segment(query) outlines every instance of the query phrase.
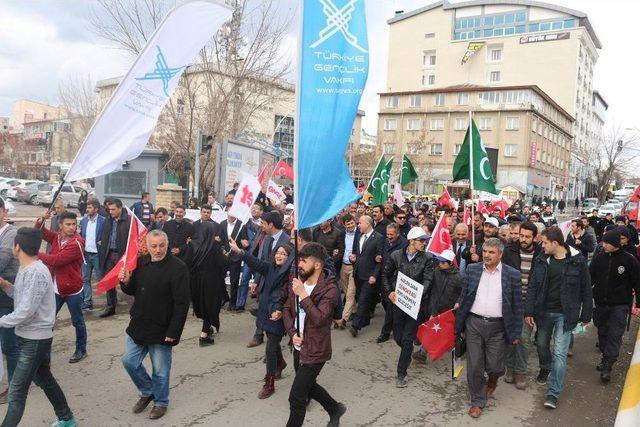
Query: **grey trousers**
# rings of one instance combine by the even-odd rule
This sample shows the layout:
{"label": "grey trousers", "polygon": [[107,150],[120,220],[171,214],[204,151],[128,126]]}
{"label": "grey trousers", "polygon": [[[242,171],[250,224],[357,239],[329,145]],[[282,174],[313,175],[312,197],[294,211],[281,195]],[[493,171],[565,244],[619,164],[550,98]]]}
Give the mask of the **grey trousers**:
{"label": "grey trousers", "polygon": [[515,374],[527,375],[528,366],[528,356],[531,349],[533,332],[533,328],[523,321],[523,328],[519,343],[515,345],[507,345],[506,365],[507,369],[512,371]]}
{"label": "grey trousers", "polygon": [[467,374],[468,388],[472,406],[485,407],[487,402],[487,381],[485,377],[485,371],[489,378],[495,380],[504,374],[506,346],[503,321],[490,322],[470,315],[465,322],[465,333],[467,349]]}

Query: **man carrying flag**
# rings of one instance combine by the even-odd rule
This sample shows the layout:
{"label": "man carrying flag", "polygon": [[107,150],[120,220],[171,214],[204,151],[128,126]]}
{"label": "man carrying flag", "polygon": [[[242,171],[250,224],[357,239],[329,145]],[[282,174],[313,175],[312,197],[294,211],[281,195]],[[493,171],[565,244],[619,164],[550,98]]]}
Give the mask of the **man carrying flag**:
{"label": "man carrying flag", "polygon": [[[384,268],[383,281],[383,286],[391,303],[396,304],[397,296],[395,291],[397,278],[399,272],[420,283],[424,286],[425,291],[430,287],[433,276],[434,265],[433,256],[424,250],[427,237],[423,229],[419,227],[413,227],[407,235],[409,243],[406,249],[398,250],[391,254]],[[396,387],[402,388],[407,386],[406,376],[410,364],[414,341],[420,317],[414,319],[397,306],[394,305],[393,330],[394,340],[401,349],[397,367]],[[423,314],[426,309],[426,292],[423,292],[420,310]]]}

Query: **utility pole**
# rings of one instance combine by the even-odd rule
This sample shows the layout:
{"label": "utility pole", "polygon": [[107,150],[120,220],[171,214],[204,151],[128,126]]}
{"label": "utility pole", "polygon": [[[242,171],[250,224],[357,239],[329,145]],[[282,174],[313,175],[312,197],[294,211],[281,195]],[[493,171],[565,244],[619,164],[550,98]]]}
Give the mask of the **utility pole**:
{"label": "utility pole", "polygon": [[198,198],[199,196],[200,165],[201,144],[202,136],[202,131],[200,130],[196,133],[195,146],[195,152],[194,175],[194,183],[193,187],[192,196]]}

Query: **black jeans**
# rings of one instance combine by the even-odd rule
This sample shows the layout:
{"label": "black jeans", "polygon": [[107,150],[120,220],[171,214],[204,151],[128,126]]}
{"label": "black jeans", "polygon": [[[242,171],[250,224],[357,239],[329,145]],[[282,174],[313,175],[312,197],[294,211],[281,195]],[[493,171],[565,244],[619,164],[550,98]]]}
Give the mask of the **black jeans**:
{"label": "black jeans", "polygon": [[265,352],[266,360],[266,369],[267,375],[273,375],[276,373],[278,360],[283,358],[282,351],[280,344],[282,337],[281,335],[274,334],[267,332],[267,340]]}
{"label": "black jeans", "polygon": [[595,325],[598,329],[598,334],[599,348],[602,354],[604,360],[612,364],[616,362],[619,355],[620,348],[623,334],[624,334],[627,322],[627,317],[629,313],[629,306],[625,305],[606,306],[602,305],[595,307],[593,320]]}
{"label": "black jeans", "polygon": [[413,349],[413,345],[418,326],[418,322],[403,311],[398,307],[395,305],[388,307],[393,310],[393,332],[394,340],[401,349],[397,367],[397,373],[399,377],[405,377],[407,374],[407,370],[411,362],[411,357]]}
{"label": "black jeans", "polygon": [[325,363],[311,364],[307,365],[299,363],[299,351],[294,349],[294,368],[296,373],[289,396],[290,414],[286,427],[299,427],[303,425],[308,397],[318,401],[326,411],[331,415],[338,407],[338,402],[333,399],[323,387],[317,384],[316,380]]}
{"label": "black jeans", "polygon": [[364,280],[356,279],[357,295],[358,293],[357,304],[357,311],[352,324],[353,328],[359,330],[370,324],[370,315],[371,305],[374,295],[376,292],[376,288],[368,283],[368,280]]}
{"label": "black jeans", "polygon": [[235,307],[237,299],[240,277],[242,269],[242,265],[240,261],[232,264],[228,266],[228,270],[230,275],[230,279],[229,296],[230,301],[229,303],[230,307]]}
{"label": "black jeans", "polygon": [[57,418],[61,420],[69,420],[74,417],[68,405],[64,394],[50,370],[50,358],[52,338],[41,340],[31,340],[16,336],[19,352],[18,361],[9,386],[8,403],[7,411],[1,427],[13,427],[19,424],[24,412],[28,392],[32,381],[42,389],[53,407]]}
{"label": "black jeans", "polygon": [[[117,251],[109,251],[105,265],[104,274],[105,275],[117,264],[121,256]],[[106,296],[108,309],[115,309],[117,302],[117,290],[118,289],[114,288],[107,291]]]}
{"label": "black jeans", "polygon": [[392,333],[393,329],[394,309],[395,305],[393,304],[384,297],[382,301],[382,305],[384,309],[385,313],[384,320],[381,331],[381,335],[389,336]]}

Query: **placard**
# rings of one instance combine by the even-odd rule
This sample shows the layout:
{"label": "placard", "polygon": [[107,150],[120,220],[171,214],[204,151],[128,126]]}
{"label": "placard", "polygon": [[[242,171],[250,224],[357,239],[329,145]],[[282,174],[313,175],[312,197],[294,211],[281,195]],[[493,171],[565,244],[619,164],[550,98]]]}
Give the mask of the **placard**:
{"label": "placard", "polygon": [[397,297],[395,306],[397,306],[410,316],[417,320],[420,305],[424,289],[423,285],[400,272],[398,272],[395,291]]}

